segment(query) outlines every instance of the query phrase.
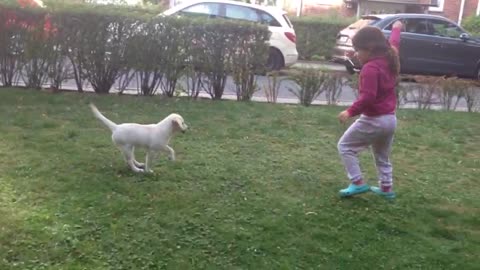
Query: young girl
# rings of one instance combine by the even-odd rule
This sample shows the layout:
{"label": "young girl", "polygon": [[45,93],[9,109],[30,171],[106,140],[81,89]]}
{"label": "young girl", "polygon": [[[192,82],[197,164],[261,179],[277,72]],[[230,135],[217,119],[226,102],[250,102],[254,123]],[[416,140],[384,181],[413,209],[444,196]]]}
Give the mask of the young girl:
{"label": "young girl", "polygon": [[[398,53],[402,23],[398,21],[393,25],[389,42],[377,27],[365,27],[358,31],[352,40],[357,57],[363,66],[360,73],[359,86],[359,97],[352,106],[338,115],[340,122],[344,123],[350,118],[360,115],[358,119],[349,127],[338,142],[338,149],[351,183],[346,189],[340,190],[340,196],[345,197],[370,191],[387,198],[394,198],[395,194],[392,189],[392,166],[389,159],[397,120],[395,115],[396,103],[395,87],[400,68]],[[359,164],[358,153],[370,146],[372,147],[379,179],[379,187],[369,187],[364,181]]]}

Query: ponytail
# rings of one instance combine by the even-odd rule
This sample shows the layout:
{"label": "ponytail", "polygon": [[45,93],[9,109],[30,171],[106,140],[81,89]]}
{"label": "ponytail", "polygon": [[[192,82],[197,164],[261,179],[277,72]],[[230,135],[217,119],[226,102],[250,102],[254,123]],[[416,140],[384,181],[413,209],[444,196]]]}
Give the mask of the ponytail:
{"label": "ponytail", "polygon": [[400,63],[399,56],[397,50],[393,47],[389,47],[386,53],[386,58],[387,58],[390,70],[394,75],[398,76],[400,72]]}

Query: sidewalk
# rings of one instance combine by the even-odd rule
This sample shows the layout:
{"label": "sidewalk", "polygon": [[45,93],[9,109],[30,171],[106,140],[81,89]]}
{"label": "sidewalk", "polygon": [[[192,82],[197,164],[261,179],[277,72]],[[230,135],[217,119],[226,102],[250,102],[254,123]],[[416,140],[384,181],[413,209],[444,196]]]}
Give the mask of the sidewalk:
{"label": "sidewalk", "polygon": [[325,69],[333,71],[341,71],[346,72],[346,69],[344,65],[336,63],[325,61],[309,61],[299,60],[298,62],[294,64],[291,68],[310,68],[321,69]]}
{"label": "sidewalk", "polygon": [[[277,98],[277,104],[284,104],[299,105],[300,103],[298,99],[290,98]],[[251,101],[264,103],[268,102],[266,97],[260,96],[253,96]],[[401,109],[418,109],[418,106],[415,104],[403,104],[398,107]],[[354,103],[350,101],[344,102],[340,101],[331,106],[341,106],[348,107]],[[317,99],[312,102],[312,105],[330,105],[326,101]],[[236,95],[224,94],[221,99],[228,100],[235,100],[237,99]],[[439,111],[443,109],[442,105],[432,104],[429,110],[435,110]],[[467,108],[462,106],[458,106],[455,111],[460,112],[468,112]],[[205,93],[200,93],[198,97],[211,99],[209,95]],[[180,96],[186,96],[185,94]]]}
{"label": "sidewalk", "polygon": [[[290,88],[295,88],[296,84],[292,81],[288,79],[288,73],[284,79],[279,89],[279,95],[276,103],[285,104],[299,104],[299,100],[295,95],[291,93]],[[318,61],[314,62],[308,61],[300,61],[291,67],[294,68],[322,68],[339,72],[343,72],[347,73],[343,65],[325,61],[323,62]],[[341,91],[342,93],[339,101],[334,105],[344,106],[350,106],[356,98],[353,90],[347,85],[343,85]],[[228,78],[226,88],[222,99],[229,100],[237,100],[234,83],[232,78]],[[137,83],[133,80],[123,93],[127,95],[138,95],[137,90]],[[62,89],[69,91],[76,91],[76,83],[72,80],[62,83]],[[258,91],[253,96],[252,101],[259,102],[268,102],[263,91]],[[324,105],[328,104],[324,93],[314,101],[312,105]],[[260,76],[257,82],[260,88],[263,89],[268,83],[268,79],[264,77]],[[455,111],[467,111],[466,103],[462,99]],[[118,83],[115,83],[110,92],[111,94],[115,94],[119,93],[118,88],[117,89]],[[400,108],[417,108],[417,105],[409,103],[405,105],[401,105]],[[84,86],[84,91],[89,92],[93,92],[92,86],[87,83]],[[436,110],[442,109],[442,106],[433,103],[430,108]],[[205,92],[201,92],[199,97],[210,99],[210,95]],[[24,82],[19,82],[17,86],[24,86]],[[44,85],[44,88],[49,88],[49,85]]]}

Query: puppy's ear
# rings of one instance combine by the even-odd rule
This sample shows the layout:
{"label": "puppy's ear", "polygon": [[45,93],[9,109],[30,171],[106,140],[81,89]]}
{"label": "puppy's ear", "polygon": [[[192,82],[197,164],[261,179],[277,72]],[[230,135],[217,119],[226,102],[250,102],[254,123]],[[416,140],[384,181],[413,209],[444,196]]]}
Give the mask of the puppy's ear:
{"label": "puppy's ear", "polygon": [[173,119],[172,121],[172,125],[177,128],[180,128],[180,124],[178,120],[179,119]]}

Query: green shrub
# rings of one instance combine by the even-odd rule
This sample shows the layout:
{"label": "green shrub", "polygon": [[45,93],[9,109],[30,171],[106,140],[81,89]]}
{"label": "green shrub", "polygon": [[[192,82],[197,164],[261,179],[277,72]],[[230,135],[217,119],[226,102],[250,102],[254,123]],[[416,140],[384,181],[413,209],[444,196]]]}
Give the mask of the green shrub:
{"label": "green shrub", "polygon": [[307,60],[325,60],[330,58],[334,46],[338,32],[350,24],[352,20],[333,20],[329,18],[317,17],[305,17],[303,18],[298,18],[292,19],[297,38],[297,51],[298,49],[300,59]]}
{"label": "green shrub", "polygon": [[307,68],[303,69],[299,69],[299,72],[293,74],[290,79],[296,83],[297,87],[295,88],[289,88],[289,91],[295,95],[299,100],[302,105],[306,106],[310,106],[313,102],[319,95],[325,91],[324,84],[329,78],[328,73],[312,68]]}
{"label": "green shrub", "polygon": [[11,24],[7,25],[7,18],[11,12],[19,13],[20,10],[1,8],[0,6],[0,83],[4,86],[13,86],[14,77],[18,74],[19,66],[19,60],[23,53],[24,33],[27,30],[16,24]]}
{"label": "green shrub", "polygon": [[234,39],[235,44],[234,44],[233,48],[237,48],[231,53],[232,57],[232,63],[236,63],[232,67],[232,74],[236,87],[237,100],[244,101],[250,101],[257,88],[256,80],[257,74],[265,72],[265,65],[269,51],[268,42],[270,35],[267,27],[259,27],[253,24],[245,24],[237,29],[236,33],[240,36],[245,38]]}
{"label": "green shrub", "polygon": [[457,78],[449,78],[440,82],[441,90],[440,98],[444,109],[449,110],[455,110],[466,89],[470,86],[467,81]]}
{"label": "green shrub", "polygon": [[230,58],[233,40],[237,38],[234,32],[231,31],[230,24],[218,24],[215,22],[211,21],[196,27],[195,32],[200,33],[210,33],[199,38],[196,44],[203,52],[199,56],[197,60],[197,68],[201,70],[205,77],[203,85],[205,91],[210,95],[212,99],[217,100],[221,99],[224,91],[227,79],[227,75],[231,73]]}
{"label": "green shrub", "polygon": [[332,104],[337,104],[342,93],[343,85],[344,87],[347,83],[347,79],[345,78],[345,74],[340,72],[330,72],[326,73],[327,76],[325,81],[323,85],[323,90],[325,91],[325,95],[327,102],[327,104],[331,105]]}
{"label": "green shrub", "polygon": [[162,40],[163,40],[161,24],[156,20],[152,20],[138,25],[138,29],[128,41],[127,44],[128,49],[126,55],[126,59],[128,66],[134,70],[137,74],[138,81],[139,93],[143,95],[152,95],[156,93],[163,78],[162,59],[165,51],[158,48],[162,48]]}
{"label": "green shrub", "polygon": [[73,52],[82,52],[76,55],[76,65],[81,67],[85,77],[91,84],[95,92],[100,93],[108,93],[118,77],[119,77],[126,64],[125,58],[127,45],[127,39],[131,37],[135,28],[138,23],[138,19],[115,14],[111,15],[92,13],[84,13],[72,30],[75,34],[72,39],[76,41],[70,44]]}
{"label": "green shrub", "polygon": [[468,112],[473,112],[476,108],[480,101],[480,91],[475,81],[454,77],[443,80],[440,84],[442,90],[441,94],[441,98],[442,104],[444,109],[449,110],[456,110],[458,104],[462,98],[465,100]]}
{"label": "green shrub", "polygon": [[185,74],[185,67],[190,57],[192,42],[191,38],[193,33],[191,20],[181,19],[171,17],[163,18],[162,23],[163,21],[165,27],[161,28],[163,30],[160,34],[163,39],[159,48],[163,48],[163,56],[161,60],[162,69],[164,77],[162,88],[163,93],[168,97],[172,97],[175,93],[178,80]]}
{"label": "green shrub", "polygon": [[25,9],[18,6],[17,1],[3,1],[0,5],[0,83],[5,86],[11,86],[21,78],[26,83],[28,87],[39,88],[47,80],[48,66],[49,62],[50,48],[46,43],[45,34],[43,29],[46,12],[41,9]]}
{"label": "green shrub", "polygon": [[267,83],[263,88],[265,96],[267,100],[267,102],[272,103],[277,103],[278,96],[280,92],[280,88],[282,84],[282,79],[278,77],[280,76],[280,75],[278,71],[273,71],[266,74]]}
{"label": "green shrub", "polygon": [[480,36],[480,16],[471,16],[466,19],[465,19],[463,23],[463,27],[472,34],[478,36]]}

